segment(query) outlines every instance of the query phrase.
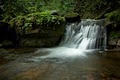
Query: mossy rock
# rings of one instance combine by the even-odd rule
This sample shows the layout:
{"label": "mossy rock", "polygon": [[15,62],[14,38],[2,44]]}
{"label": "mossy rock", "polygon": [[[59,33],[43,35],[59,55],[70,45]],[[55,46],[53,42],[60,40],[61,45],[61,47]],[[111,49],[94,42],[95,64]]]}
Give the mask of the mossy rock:
{"label": "mossy rock", "polygon": [[78,13],[69,13],[64,16],[67,23],[68,22],[77,22],[81,21],[80,16]]}

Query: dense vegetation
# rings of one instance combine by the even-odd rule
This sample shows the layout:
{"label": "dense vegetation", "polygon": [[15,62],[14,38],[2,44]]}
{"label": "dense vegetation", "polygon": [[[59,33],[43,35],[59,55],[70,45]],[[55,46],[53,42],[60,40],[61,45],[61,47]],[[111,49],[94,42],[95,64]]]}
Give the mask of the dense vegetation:
{"label": "dense vegetation", "polygon": [[46,27],[44,26],[48,27],[46,26],[53,26],[53,27],[60,24],[60,23],[64,22],[64,18],[57,15],[51,15],[51,12],[49,11],[45,11],[43,12],[37,12],[29,14],[28,14],[25,16],[18,16],[14,18],[12,18],[9,22],[9,23],[11,27],[15,27],[18,32],[22,34],[23,33],[24,34],[28,31],[32,29],[34,29],[38,27],[42,26]]}
{"label": "dense vegetation", "polygon": [[[15,27],[18,31],[25,33],[25,31],[30,30],[28,29],[33,29],[34,27],[41,26],[50,26],[54,24],[59,24],[64,20],[63,16],[68,13],[77,13],[81,15],[81,18],[89,18],[100,19],[107,18],[107,20],[115,23],[115,24],[114,28],[118,30],[118,26],[120,25],[120,0],[11,0],[2,0],[0,3],[0,21],[3,21],[9,23],[11,27]],[[57,14],[58,15],[52,15],[53,12],[54,14],[54,10]]]}
{"label": "dense vegetation", "polygon": [[[118,0],[80,0],[82,1],[77,0],[76,7],[75,8],[75,12],[77,12],[81,14],[81,16],[85,17],[86,18],[91,18],[89,17],[93,18],[97,17],[99,15],[111,12],[114,10],[118,9],[120,6],[120,1]],[[102,17],[104,17],[103,15]]]}
{"label": "dense vegetation", "polygon": [[[118,0],[23,0],[25,1],[21,0],[2,0],[0,4],[2,5],[0,6],[1,12],[1,19],[5,21],[9,21],[12,18],[18,16],[20,16],[32,13],[45,11],[47,10],[51,11],[52,10],[56,10],[60,12],[60,15],[63,15],[67,13],[68,12],[76,12],[80,14],[82,16],[80,17],[87,18],[93,18],[97,17],[102,14],[111,12],[117,9],[119,9],[120,5],[120,1]],[[93,14],[95,15],[92,15]]]}
{"label": "dense vegetation", "polygon": [[[38,26],[55,26],[57,23],[58,25],[62,22],[64,22],[64,18],[61,16],[63,15],[67,12],[72,12],[74,8],[75,4],[75,1],[73,0],[63,0],[65,1],[61,0],[11,0],[13,1],[9,0],[2,0],[0,4],[1,4],[0,9],[1,11],[0,20],[5,22],[9,23],[11,27],[15,27],[17,31],[21,33],[25,33],[25,32]],[[55,12],[55,16],[54,14]]]}
{"label": "dense vegetation", "polygon": [[74,2],[75,4],[74,0],[63,0],[65,1],[59,0],[23,0],[25,1],[21,0],[11,0],[13,1],[9,0],[3,0],[1,3],[2,19],[6,20],[5,21],[9,20],[14,17],[28,14],[38,12],[46,11],[47,10],[51,10],[49,11],[53,10],[57,10],[60,11],[61,14],[65,14],[65,12],[73,11],[74,7]]}

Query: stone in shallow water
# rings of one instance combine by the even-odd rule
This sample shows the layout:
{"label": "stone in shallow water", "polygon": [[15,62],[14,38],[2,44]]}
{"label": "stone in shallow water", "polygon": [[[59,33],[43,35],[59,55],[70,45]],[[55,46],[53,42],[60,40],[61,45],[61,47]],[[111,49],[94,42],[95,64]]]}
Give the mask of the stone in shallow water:
{"label": "stone in shallow water", "polygon": [[117,46],[119,46],[120,48],[120,38],[117,42]]}

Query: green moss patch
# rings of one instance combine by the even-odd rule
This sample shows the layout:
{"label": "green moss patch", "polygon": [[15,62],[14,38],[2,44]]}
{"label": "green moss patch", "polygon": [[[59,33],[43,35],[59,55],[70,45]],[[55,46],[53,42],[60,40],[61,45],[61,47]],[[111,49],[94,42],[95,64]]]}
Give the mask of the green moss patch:
{"label": "green moss patch", "polygon": [[72,17],[76,17],[80,15],[77,13],[69,13],[64,16],[67,18]]}

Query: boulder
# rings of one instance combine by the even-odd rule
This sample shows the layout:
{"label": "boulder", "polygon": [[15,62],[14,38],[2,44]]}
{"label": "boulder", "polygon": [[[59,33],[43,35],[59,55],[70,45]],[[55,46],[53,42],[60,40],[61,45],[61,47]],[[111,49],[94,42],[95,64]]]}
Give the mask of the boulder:
{"label": "boulder", "polygon": [[117,44],[117,40],[115,38],[114,40],[110,40],[109,43],[109,45],[114,46],[118,45]]}
{"label": "boulder", "polygon": [[120,38],[118,37],[113,37],[115,38],[110,38],[108,42],[109,48],[111,49],[120,47]]}
{"label": "boulder", "polygon": [[120,47],[120,38],[117,42],[117,46]]}
{"label": "boulder", "polygon": [[81,21],[80,16],[78,13],[69,13],[64,16],[67,23],[68,22],[80,22]]}

